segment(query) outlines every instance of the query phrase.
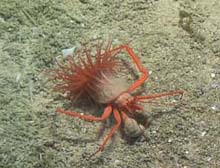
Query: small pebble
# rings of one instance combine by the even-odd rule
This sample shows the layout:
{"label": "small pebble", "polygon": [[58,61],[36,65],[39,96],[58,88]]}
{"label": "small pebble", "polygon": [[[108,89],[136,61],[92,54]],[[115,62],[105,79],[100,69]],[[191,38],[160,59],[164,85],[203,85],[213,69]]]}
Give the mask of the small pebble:
{"label": "small pebble", "polygon": [[218,108],[216,106],[212,106],[211,108],[212,110],[216,110]]}
{"label": "small pebble", "polygon": [[215,73],[211,73],[211,77],[214,78],[215,78],[216,74],[215,76]]}
{"label": "small pebble", "polygon": [[153,135],[154,134],[158,133],[156,131],[152,131]]}
{"label": "small pebble", "polygon": [[206,131],[203,131],[201,134],[202,138],[204,135],[205,137]]}
{"label": "small pebble", "polygon": [[81,131],[84,133],[88,132],[87,131],[87,129],[85,128],[81,128]]}
{"label": "small pebble", "polygon": [[210,162],[212,159],[211,157],[207,157],[209,158],[206,160]]}
{"label": "small pebble", "polygon": [[114,164],[117,164],[121,162],[118,160],[113,161],[116,163]]}

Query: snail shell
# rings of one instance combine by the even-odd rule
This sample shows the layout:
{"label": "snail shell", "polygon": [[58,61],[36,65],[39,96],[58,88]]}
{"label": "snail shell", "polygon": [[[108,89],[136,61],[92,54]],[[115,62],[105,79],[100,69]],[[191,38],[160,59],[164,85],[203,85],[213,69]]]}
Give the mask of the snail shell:
{"label": "snail shell", "polygon": [[140,124],[137,123],[137,121],[131,118],[128,118],[124,123],[124,131],[126,135],[133,138],[138,137],[142,135],[144,131],[144,126]]}

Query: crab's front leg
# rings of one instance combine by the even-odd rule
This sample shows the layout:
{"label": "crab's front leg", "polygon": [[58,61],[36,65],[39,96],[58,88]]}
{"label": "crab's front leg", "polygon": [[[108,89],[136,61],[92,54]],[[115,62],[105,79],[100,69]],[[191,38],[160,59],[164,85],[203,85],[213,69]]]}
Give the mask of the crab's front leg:
{"label": "crab's front leg", "polygon": [[122,45],[112,50],[113,51],[115,51],[125,49],[128,53],[129,55],[133,60],[137,66],[138,70],[142,73],[142,77],[136,81],[133,85],[128,88],[127,92],[131,92],[133,91],[145,82],[145,80],[147,80],[149,76],[148,70],[145,68],[143,66],[137,55],[136,55],[132,49],[133,48],[131,48],[127,45]]}

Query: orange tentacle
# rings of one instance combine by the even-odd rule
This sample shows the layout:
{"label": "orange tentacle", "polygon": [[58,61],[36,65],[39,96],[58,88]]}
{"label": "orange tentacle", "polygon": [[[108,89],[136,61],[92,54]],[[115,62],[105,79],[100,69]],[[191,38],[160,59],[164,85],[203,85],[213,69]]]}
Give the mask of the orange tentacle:
{"label": "orange tentacle", "polygon": [[69,111],[59,108],[56,110],[57,112],[65,114],[70,116],[77,117],[84,120],[91,121],[102,121],[108,119],[106,118],[110,118],[109,117],[112,112],[112,108],[110,105],[106,107],[104,112],[102,116],[101,117],[97,117],[90,115],[83,115],[73,111]]}
{"label": "orange tentacle", "polygon": [[112,129],[108,135],[105,139],[102,144],[97,151],[93,153],[90,157],[91,157],[98,153],[98,152],[102,152],[103,151],[105,146],[110,139],[111,139],[113,135],[119,128],[121,124],[121,117],[119,112],[115,107],[113,110],[114,116],[117,122],[116,124]]}

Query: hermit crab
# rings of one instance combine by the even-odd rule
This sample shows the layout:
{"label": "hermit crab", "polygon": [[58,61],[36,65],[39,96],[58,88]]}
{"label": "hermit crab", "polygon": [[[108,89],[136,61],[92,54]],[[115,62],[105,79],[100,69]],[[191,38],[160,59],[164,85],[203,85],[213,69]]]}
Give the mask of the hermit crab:
{"label": "hermit crab", "polygon": [[[103,42],[99,42],[95,48],[94,52],[86,48],[83,50],[78,52],[75,56],[69,55],[67,58],[66,62],[58,63],[58,68],[51,70],[53,78],[59,81],[54,88],[55,90],[64,94],[67,99],[79,105],[83,102],[85,104],[88,102],[105,106],[104,111],[101,116],[98,116],[83,114],[73,111],[61,108],[57,108],[57,112],[92,122],[103,122],[112,116],[116,119],[116,123],[111,130],[100,146],[92,155],[92,156],[99,152],[103,151],[105,146],[112,137],[116,131],[120,130],[126,138],[133,138],[141,136],[144,130],[149,124],[146,117],[143,115],[144,108],[142,103],[154,99],[168,96],[183,95],[183,91],[179,90],[154,94],[144,95],[140,93],[135,93],[144,83],[148,78],[149,74],[148,70],[144,68],[140,60],[129,45],[123,45],[113,48],[110,41],[104,48]],[[140,78],[133,80],[130,86],[127,86],[128,83],[126,78],[122,74],[131,73],[131,68],[122,62],[125,62],[119,57],[120,53],[124,53],[128,55],[127,59],[129,59],[133,62],[140,74]]]}

